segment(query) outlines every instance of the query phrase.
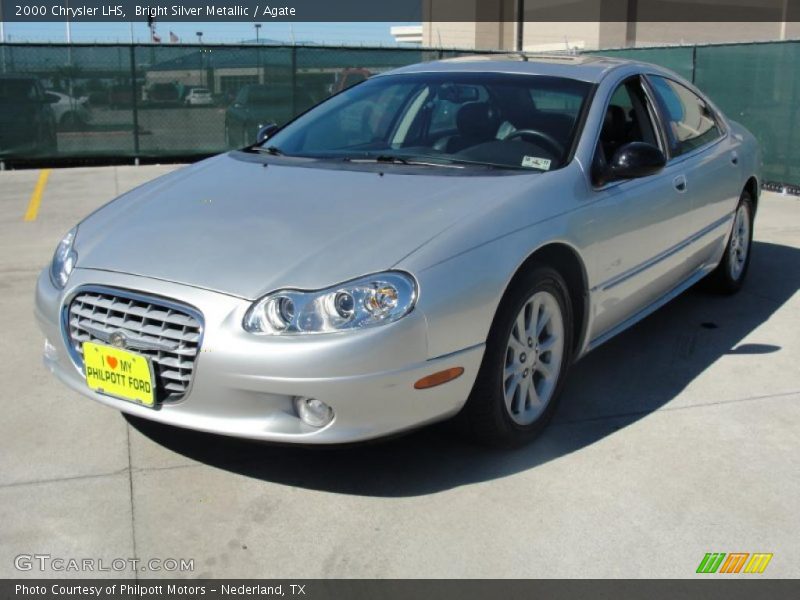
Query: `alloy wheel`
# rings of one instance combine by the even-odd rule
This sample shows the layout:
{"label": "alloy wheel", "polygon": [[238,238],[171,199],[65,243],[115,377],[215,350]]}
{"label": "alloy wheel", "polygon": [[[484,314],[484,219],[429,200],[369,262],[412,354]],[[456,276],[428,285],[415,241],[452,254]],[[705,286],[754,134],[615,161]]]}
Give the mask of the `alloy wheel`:
{"label": "alloy wheel", "polygon": [[538,291],[527,300],[518,314],[507,341],[503,376],[503,388],[506,410],[513,421],[519,425],[528,425],[534,422],[545,409],[553,396],[558,381],[564,350],[564,325],[562,312],[558,301],[554,295],[546,291]]}
{"label": "alloy wheel", "polygon": [[742,203],[737,210],[730,240],[729,257],[729,273],[732,280],[737,281],[740,277],[744,269],[747,259],[750,243],[750,220],[749,211],[746,203]]}

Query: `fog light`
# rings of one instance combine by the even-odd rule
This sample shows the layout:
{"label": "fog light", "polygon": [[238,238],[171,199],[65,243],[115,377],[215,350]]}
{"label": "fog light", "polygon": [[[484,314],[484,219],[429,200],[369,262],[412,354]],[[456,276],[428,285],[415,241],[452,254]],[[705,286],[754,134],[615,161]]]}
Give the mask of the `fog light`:
{"label": "fog light", "polygon": [[314,398],[302,397],[296,397],[294,400],[295,410],[302,421],[308,425],[315,427],[322,427],[330,423],[333,418],[333,411],[331,407],[322,401]]}

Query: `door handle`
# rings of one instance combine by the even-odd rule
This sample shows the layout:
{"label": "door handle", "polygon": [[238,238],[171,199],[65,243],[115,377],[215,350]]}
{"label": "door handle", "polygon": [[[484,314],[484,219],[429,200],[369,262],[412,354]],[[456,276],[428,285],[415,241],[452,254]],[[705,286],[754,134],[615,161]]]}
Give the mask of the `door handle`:
{"label": "door handle", "polygon": [[678,175],[673,180],[673,185],[676,190],[681,193],[685,192],[687,188],[687,181],[685,175]]}

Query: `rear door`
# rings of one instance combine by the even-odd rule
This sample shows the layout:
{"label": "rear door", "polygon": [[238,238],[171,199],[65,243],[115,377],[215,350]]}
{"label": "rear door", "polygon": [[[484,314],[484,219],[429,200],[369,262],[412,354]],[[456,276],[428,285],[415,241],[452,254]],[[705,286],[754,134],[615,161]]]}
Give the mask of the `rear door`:
{"label": "rear door", "polygon": [[740,192],[740,180],[739,157],[722,120],[705,99],[682,83],[663,76],[649,75],[647,79],[653,89],[665,127],[670,153],[670,165],[682,170],[686,178],[687,194],[691,201],[691,212],[693,229],[681,254],[689,270],[696,269],[716,257],[729,230]]}

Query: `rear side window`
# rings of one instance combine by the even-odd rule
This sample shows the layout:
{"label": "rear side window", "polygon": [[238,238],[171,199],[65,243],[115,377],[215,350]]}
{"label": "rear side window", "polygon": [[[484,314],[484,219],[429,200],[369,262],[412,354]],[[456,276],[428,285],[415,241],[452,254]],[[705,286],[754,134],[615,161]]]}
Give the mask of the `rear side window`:
{"label": "rear side window", "polygon": [[672,154],[679,155],[689,152],[720,137],[722,132],[713,113],[705,101],[686,87],[674,81],[658,76],[651,76],[650,80],[661,104],[662,111],[665,116],[667,128],[670,134]]}

